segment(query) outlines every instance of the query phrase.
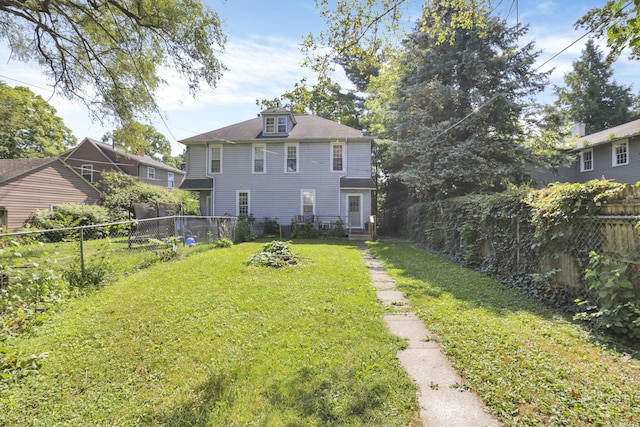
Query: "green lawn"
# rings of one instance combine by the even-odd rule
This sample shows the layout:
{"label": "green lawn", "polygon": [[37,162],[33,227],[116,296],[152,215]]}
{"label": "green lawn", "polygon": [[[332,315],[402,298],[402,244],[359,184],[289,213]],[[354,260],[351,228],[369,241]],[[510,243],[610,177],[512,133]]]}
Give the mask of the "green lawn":
{"label": "green lawn", "polygon": [[41,367],[17,383],[0,385],[0,425],[52,426],[137,425],[203,426],[208,425],[412,425],[417,408],[414,386],[400,366],[394,354],[405,343],[387,333],[381,318],[384,310],[377,301],[358,248],[351,244],[301,243],[292,244],[292,251],[306,260],[296,268],[274,269],[249,267],[243,262],[262,245],[251,243],[194,254],[182,260],[159,264],[131,275],[87,296],[67,303],[29,337],[16,338],[7,342],[23,358],[33,353]]}
{"label": "green lawn", "polygon": [[485,275],[462,268],[439,257],[403,244],[375,243],[370,245],[371,252],[383,262],[402,290],[408,295],[412,307],[443,346],[450,360],[466,380],[469,387],[477,392],[491,410],[506,426],[640,426],[640,362],[637,352],[616,350],[590,334],[580,325],[576,324],[561,312],[546,307],[519,291],[500,284]]}

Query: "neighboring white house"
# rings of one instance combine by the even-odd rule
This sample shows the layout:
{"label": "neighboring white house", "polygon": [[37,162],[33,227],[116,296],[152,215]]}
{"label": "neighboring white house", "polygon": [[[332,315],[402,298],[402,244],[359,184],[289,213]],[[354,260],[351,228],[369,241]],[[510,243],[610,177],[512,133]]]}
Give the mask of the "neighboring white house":
{"label": "neighboring white house", "polygon": [[201,214],[217,216],[227,215],[240,217],[251,215],[258,221],[264,218],[277,219],[280,225],[302,220],[324,225],[331,225],[340,218],[346,227],[357,229],[365,228],[371,214],[371,200],[375,186],[371,176],[371,158],[373,138],[362,131],[312,115],[295,115],[286,109],[276,108],[262,112],[258,117],[179,141],[186,146],[187,174],[180,189],[200,192]]}

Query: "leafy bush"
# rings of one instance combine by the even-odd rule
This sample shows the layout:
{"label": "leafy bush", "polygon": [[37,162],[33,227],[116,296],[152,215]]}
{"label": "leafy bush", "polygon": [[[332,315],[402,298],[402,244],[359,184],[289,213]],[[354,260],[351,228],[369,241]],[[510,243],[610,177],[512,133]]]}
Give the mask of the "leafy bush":
{"label": "leafy bush", "polygon": [[235,222],[233,231],[234,237],[234,241],[237,243],[246,242],[255,240],[256,236],[252,234],[251,229],[251,224],[254,222],[253,217],[244,218],[240,218]]}
{"label": "leafy bush", "polygon": [[279,227],[278,219],[277,218],[273,219],[268,217],[264,217],[264,227],[263,234],[266,236],[270,236],[279,235],[280,232]]}
{"label": "leafy bush", "polygon": [[640,342],[640,298],[628,274],[628,266],[617,263],[608,257],[592,252],[590,252],[590,268],[586,270],[585,279],[590,282],[589,288],[595,299],[595,303],[591,304],[584,300],[577,300],[578,305],[586,308],[586,310],[575,315],[576,319],[593,322],[597,327],[609,330],[628,339],[632,342]]}
{"label": "leafy bush", "polygon": [[[102,255],[91,258],[91,261],[85,263],[84,273],[82,267],[81,262],[79,259],[64,269],[62,273],[62,277],[72,289],[81,291],[90,288],[97,288],[105,285],[114,279],[114,269],[112,264],[106,255]],[[106,254],[108,252],[104,251],[101,253]]]}
{"label": "leafy bush", "polygon": [[232,246],[233,244],[234,243],[230,240],[226,238],[220,238],[215,242],[214,247],[219,248],[228,248]]}
{"label": "leafy bush", "polygon": [[294,255],[290,248],[291,241],[286,242],[280,241],[273,241],[264,244],[260,252],[249,257],[247,261],[247,265],[279,268],[280,267],[297,265],[300,261],[300,257]]}
{"label": "leafy bush", "polygon": [[[96,205],[74,204],[70,203],[55,206],[52,210],[39,210],[32,214],[25,224],[28,228],[32,228],[40,230],[46,230],[93,225],[96,224],[104,224],[112,221],[109,211],[104,207]],[[57,231],[54,233],[45,233],[45,237],[51,241],[57,241],[67,238],[75,238],[78,234],[78,230],[69,230],[67,231]],[[103,237],[107,234],[103,228],[97,227],[90,227],[85,230],[84,238],[93,239]]]}
{"label": "leafy bush", "polygon": [[158,203],[181,204],[185,214],[198,214],[199,202],[194,194],[190,192],[186,192],[175,188],[169,191],[169,189],[145,183],[132,176],[117,172],[104,172],[98,186],[101,191],[101,199],[102,203],[110,212],[114,219],[124,219],[128,218],[129,210],[132,202],[137,203]]}

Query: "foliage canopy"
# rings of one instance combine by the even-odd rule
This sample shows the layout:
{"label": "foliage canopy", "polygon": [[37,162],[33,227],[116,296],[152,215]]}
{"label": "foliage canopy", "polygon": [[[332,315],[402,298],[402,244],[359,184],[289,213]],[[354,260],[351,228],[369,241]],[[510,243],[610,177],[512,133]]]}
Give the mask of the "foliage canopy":
{"label": "foliage canopy", "polygon": [[505,22],[491,15],[487,9],[472,2],[443,1],[423,8],[423,16],[415,31],[407,37],[398,67],[399,77],[396,83],[395,122],[390,136],[399,141],[396,154],[402,158],[404,166],[398,175],[412,190],[418,200],[440,199],[473,192],[491,192],[502,191],[510,185],[525,182],[527,177],[523,167],[529,154],[522,144],[523,130],[519,120],[526,102],[545,87],[547,75],[536,73],[532,68],[537,56],[531,43],[519,48],[518,40],[527,30],[523,27],[507,27]]}
{"label": "foliage canopy", "polygon": [[33,158],[41,158],[53,156],[61,153],[71,146],[75,145],[76,141],[70,129],[65,126],[63,120],[56,115],[56,110],[40,96],[33,93],[28,87],[11,87],[0,81],[0,141],[0,159]]}
{"label": "foliage canopy", "polygon": [[95,119],[102,120],[104,116],[115,116],[124,122],[157,110],[154,98],[157,91],[164,82],[160,74],[165,69],[172,69],[186,82],[192,95],[198,92],[202,80],[214,88],[224,68],[217,56],[226,41],[219,18],[215,11],[194,0],[107,0],[101,1],[50,0],[46,1],[0,1],[0,38],[7,42],[13,58],[25,62],[35,61],[44,69],[56,88],[69,99],[81,101],[87,106]]}
{"label": "foliage canopy", "polygon": [[596,132],[631,121],[633,99],[631,93],[631,87],[619,85],[612,79],[614,73],[609,62],[605,61],[603,53],[595,44],[591,38],[587,43],[580,58],[573,62],[573,70],[564,75],[565,88],[557,87],[558,104],[566,110],[570,120],[576,123],[585,123],[587,127],[587,134]]}

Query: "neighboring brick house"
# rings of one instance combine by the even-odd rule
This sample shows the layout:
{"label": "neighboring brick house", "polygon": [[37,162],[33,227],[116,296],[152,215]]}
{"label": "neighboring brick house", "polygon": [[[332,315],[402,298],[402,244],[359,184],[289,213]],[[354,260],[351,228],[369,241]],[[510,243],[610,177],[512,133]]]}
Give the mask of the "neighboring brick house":
{"label": "neighboring brick house", "polygon": [[636,120],[612,128],[581,137],[575,141],[574,147],[570,152],[578,157],[571,167],[561,169],[558,174],[557,180],[567,182],[586,182],[590,180],[605,178],[621,183],[629,183],[634,184],[640,181],[640,120]]}
{"label": "neighboring brick house", "polygon": [[201,212],[206,215],[254,216],[258,220],[266,217],[277,220],[281,224],[288,224],[300,218],[329,226],[340,218],[346,227],[364,230],[371,214],[372,198],[375,187],[372,177],[371,159],[373,138],[359,130],[312,115],[295,115],[286,109],[277,108],[263,111],[258,117],[179,141],[186,146],[187,175],[181,189],[200,192]]}
{"label": "neighboring brick house", "polygon": [[99,191],[59,158],[14,159],[0,159],[0,229],[15,231],[22,227],[31,214],[37,210],[47,210],[56,205],[67,203],[90,204],[98,204],[100,197]]}
{"label": "neighboring brick house", "polygon": [[101,179],[101,173],[105,171],[119,171],[138,178],[143,182],[167,188],[179,187],[185,175],[184,171],[174,168],[143,154],[135,155],[113,146],[90,138],[85,138],[80,144],[60,156],[64,161],[72,167],[88,181],[94,183]]}

